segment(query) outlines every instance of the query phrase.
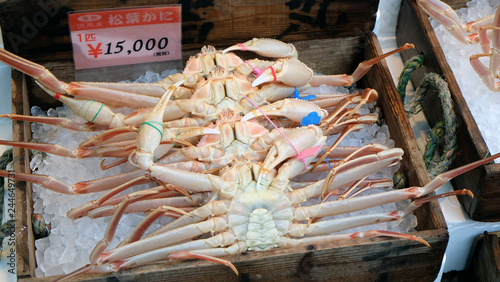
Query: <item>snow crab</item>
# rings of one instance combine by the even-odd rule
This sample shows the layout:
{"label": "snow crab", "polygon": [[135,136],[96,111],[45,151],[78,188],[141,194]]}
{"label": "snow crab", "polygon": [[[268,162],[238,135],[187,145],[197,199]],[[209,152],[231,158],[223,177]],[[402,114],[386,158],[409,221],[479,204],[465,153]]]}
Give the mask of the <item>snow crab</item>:
{"label": "snow crab", "polygon": [[[452,8],[448,5],[438,0],[418,0],[417,3],[426,13],[441,24],[445,26],[448,31],[459,41],[464,44],[481,44],[482,54],[477,54],[470,56],[470,62],[473,68],[480,77],[489,90],[496,92],[500,92],[500,82],[495,82],[495,79],[500,79],[500,5],[495,14],[464,24]],[[489,57],[489,65],[485,66],[479,59],[483,57]]]}
{"label": "snow crab", "polygon": [[[371,88],[353,95],[322,95],[308,101],[284,98],[292,96],[305,99],[304,94],[294,94],[295,90],[332,80],[350,84],[360,78],[380,57],[364,63],[350,76],[316,76],[296,59],[291,45],[282,43],[291,54],[280,53],[279,57],[291,57],[273,62],[260,61],[242,62],[229,55],[230,50],[252,49],[257,45],[271,41],[255,39],[222,51],[208,48],[192,59],[185,73],[170,77],[168,83],[127,86],[108,84],[77,83],[61,84],[43,68],[4,51],[0,52],[1,59],[35,77],[50,94],[73,107],[73,111],[95,125],[80,126],[63,119],[48,121],[71,129],[106,130],[83,143],[82,148],[99,146],[99,152],[94,148],[67,151],[55,145],[42,144],[47,152],[80,157],[95,155],[107,156],[109,150],[134,166],[134,170],[125,174],[68,185],[50,176],[15,173],[16,179],[32,182],[61,193],[78,194],[105,191],[99,198],[68,211],[67,216],[72,219],[83,217],[111,217],[107,231],[90,256],[90,264],[70,274],[65,279],[85,272],[108,272],[161,261],[197,258],[222,263],[237,271],[230,261],[218,257],[223,255],[332,240],[374,236],[391,236],[426,242],[416,236],[377,230],[340,235],[331,233],[357,226],[396,220],[407,215],[419,206],[435,197],[420,199],[454,176],[490,160],[491,158],[442,175],[425,187],[386,192],[372,196],[360,196],[361,191],[374,187],[390,187],[393,183],[387,179],[367,179],[373,172],[398,164],[404,151],[374,144],[356,148],[339,148],[337,142],[330,146],[325,145],[330,134],[341,133],[339,138],[374,121],[373,115],[358,114],[360,105],[376,100],[379,94]],[[392,202],[416,198],[407,209],[388,213],[337,219],[322,218]],[[124,213],[144,212],[148,214],[127,239],[114,248],[107,250]],[[115,100],[146,108],[128,116],[116,114],[104,104],[119,106]],[[144,232],[157,218],[165,215],[178,219],[146,236]],[[120,94],[109,101],[91,102],[92,96],[85,96],[84,100],[70,98],[63,94],[103,96],[100,91]],[[306,182],[299,181],[294,178],[311,173],[316,169],[329,171],[327,178]],[[134,185],[155,181],[161,185],[123,195],[117,195]],[[157,97],[138,95],[142,86],[156,90]],[[301,205],[309,199],[317,199],[321,202],[307,207]],[[316,122],[303,122],[312,112]],[[36,145],[9,143],[23,148]],[[250,66],[268,67],[265,71],[256,70]],[[123,87],[136,93],[123,94]],[[229,121],[214,121],[226,115]],[[8,172],[0,171],[0,176],[7,176]],[[27,117],[9,116],[15,118],[28,120]],[[298,73],[302,76],[300,80],[293,77]],[[467,190],[452,193],[467,194]],[[47,119],[33,119],[43,123]],[[204,135],[200,141],[194,137]],[[329,160],[327,167],[322,160]],[[321,150],[327,151],[320,157]]]}
{"label": "snow crab", "polygon": [[[418,198],[431,192],[455,176],[500,156],[493,156],[461,168],[444,173],[422,188],[414,187],[367,196],[348,197],[305,207],[299,205],[311,198],[320,197],[324,191],[329,192],[340,187],[357,185],[361,179],[378,170],[399,162],[403,153],[401,149],[387,149],[374,153],[366,153],[366,148],[358,149],[330,172],[326,178],[300,188],[292,188],[290,179],[301,174],[309,168],[317,153],[302,160],[298,159],[290,146],[282,145],[281,149],[271,150],[263,163],[237,161],[221,170],[218,175],[190,172],[169,166],[150,163],[148,170],[154,177],[196,193],[209,192],[212,196],[202,206],[187,212],[172,206],[161,206],[150,213],[137,227],[130,237],[111,250],[105,251],[113,237],[121,215],[131,203],[144,199],[152,191],[143,191],[129,194],[116,208],[104,237],[94,249],[90,258],[91,263],[68,275],[64,279],[86,272],[109,272],[161,261],[183,259],[202,259],[226,265],[238,274],[236,267],[231,262],[217,257],[248,251],[260,251],[278,247],[287,247],[324,241],[349,239],[370,236],[386,236],[406,238],[427,244],[424,240],[412,235],[377,230],[341,235],[331,233],[364,225],[397,220],[409,214],[424,203],[439,197],[461,194],[471,194],[466,190],[453,191],[445,195],[422,198]],[[386,203],[417,198],[403,211],[358,216],[314,222],[310,219],[337,215]],[[292,135],[306,136],[306,142],[300,142],[301,146],[323,145],[326,139],[318,127],[311,125],[297,130]],[[154,220],[168,212],[175,212],[181,214],[178,219],[142,239],[144,232]]]}

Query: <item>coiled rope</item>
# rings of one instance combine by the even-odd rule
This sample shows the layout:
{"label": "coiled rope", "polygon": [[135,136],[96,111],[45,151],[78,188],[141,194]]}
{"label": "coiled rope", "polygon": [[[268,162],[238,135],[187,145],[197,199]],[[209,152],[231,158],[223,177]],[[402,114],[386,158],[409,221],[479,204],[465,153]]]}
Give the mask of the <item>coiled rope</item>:
{"label": "coiled rope", "polygon": [[[417,88],[414,95],[405,101],[406,95],[406,88],[411,75],[418,68],[423,65],[424,57],[420,55],[412,58],[407,61],[401,74],[398,83],[397,89],[400,97],[404,104],[405,110],[409,117],[418,113],[422,110],[422,101],[425,96],[432,87],[437,89],[443,112],[443,121],[438,122],[430,132],[423,156],[427,170],[431,179],[433,179],[439,174],[449,169],[454,159],[457,148],[457,142],[456,137],[457,125],[456,116],[453,107],[453,103],[447,82],[438,75],[434,73],[427,74]],[[400,185],[404,185],[401,174],[395,178],[396,188]],[[440,147],[443,151],[439,154]]]}

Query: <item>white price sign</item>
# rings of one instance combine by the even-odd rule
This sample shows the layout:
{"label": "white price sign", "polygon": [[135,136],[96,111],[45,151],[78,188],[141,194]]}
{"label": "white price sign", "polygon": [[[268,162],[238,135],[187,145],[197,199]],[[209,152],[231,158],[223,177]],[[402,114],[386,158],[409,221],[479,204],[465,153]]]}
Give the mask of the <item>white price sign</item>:
{"label": "white price sign", "polygon": [[181,59],[181,6],[171,6],[118,10],[111,10],[91,12],[73,13],[69,14],[69,22],[76,70],[93,68],[155,62]]}

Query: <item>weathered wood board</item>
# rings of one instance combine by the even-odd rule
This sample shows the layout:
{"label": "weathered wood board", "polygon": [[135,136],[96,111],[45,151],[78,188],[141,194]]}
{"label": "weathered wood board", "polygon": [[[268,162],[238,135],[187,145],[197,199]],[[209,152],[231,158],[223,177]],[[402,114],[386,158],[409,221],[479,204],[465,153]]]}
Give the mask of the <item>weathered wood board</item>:
{"label": "weathered wood board", "polygon": [[482,235],[478,235],[475,240],[474,248],[471,253],[470,262],[467,271],[468,276],[475,281],[500,281],[500,237],[499,239],[500,232],[486,232]]}
{"label": "weathered wood board", "polygon": [[[446,60],[440,45],[431,26],[426,13],[419,9],[415,1],[404,0],[400,12],[396,34],[398,45],[401,45],[410,40],[417,47],[402,54],[404,61],[418,54],[423,54],[425,58],[424,66],[413,73],[412,78],[413,85],[418,85],[426,73],[433,72],[443,75],[449,86],[454,104],[454,108],[458,118],[459,126],[457,133],[458,151],[454,165],[457,167],[481,159],[490,154],[485,142],[469,109],[460,89]],[[455,178],[452,182],[456,189],[470,189],[474,194],[474,198],[459,196],[460,201],[467,212],[472,219],[482,221],[500,221],[500,164],[491,163]],[[442,119],[439,104],[429,99],[424,102],[424,111],[431,126]],[[465,6],[466,1],[453,1],[453,7],[458,8]]]}

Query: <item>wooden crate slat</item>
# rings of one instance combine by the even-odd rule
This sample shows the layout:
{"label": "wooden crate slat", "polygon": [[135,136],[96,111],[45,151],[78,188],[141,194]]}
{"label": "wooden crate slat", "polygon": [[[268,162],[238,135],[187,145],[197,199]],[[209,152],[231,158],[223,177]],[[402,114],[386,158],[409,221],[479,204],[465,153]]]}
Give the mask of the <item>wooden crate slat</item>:
{"label": "wooden crate slat", "polygon": [[[29,226],[31,226],[31,217],[27,205],[30,205],[26,201],[30,187],[24,182],[16,181],[15,198],[15,223],[16,245],[16,267],[18,276],[31,275],[30,263],[34,261],[30,260],[31,243],[35,244],[29,232]],[[25,99],[23,99],[26,93],[25,82],[21,73],[13,73],[12,86],[12,107],[13,113],[19,114],[23,114],[25,109],[23,106]],[[13,148],[14,164],[14,170],[17,172],[26,172],[26,162],[29,170],[29,159],[25,154],[24,149],[20,148]],[[13,141],[20,141],[25,139],[25,130],[30,130],[28,125],[21,122],[12,121],[13,131]]]}
{"label": "wooden crate slat", "polygon": [[471,253],[470,264],[467,270],[470,278],[479,281],[496,281],[500,280],[500,237],[499,239],[500,231],[495,232],[486,232],[483,234],[476,237],[474,246]]}
{"label": "wooden crate slat", "polygon": [[[334,242],[284,249],[274,249],[267,252],[250,252],[244,255],[231,255],[223,257],[234,263],[240,273],[238,277],[228,268],[218,264],[202,261],[172,262],[139,267],[112,274],[88,274],[77,277],[71,281],[88,281],[97,282],[114,280],[123,281],[134,281],[145,279],[149,281],[238,281],[244,280],[281,281],[374,281],[382,280],[396,281],[414,281],[415,276],[427,282],[434,280],[440,266],[442,257],[447,244],[447,231],[443,229],[419,232],[421,236],[431,244],[431,249],[419,243],[402,239],[368,238],[346,241]],[[55,277],[32,279],[22,279],[23,282],[32,282],[52,281]]]}

